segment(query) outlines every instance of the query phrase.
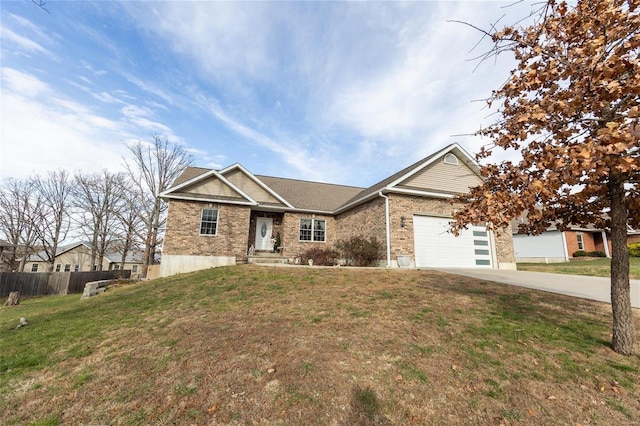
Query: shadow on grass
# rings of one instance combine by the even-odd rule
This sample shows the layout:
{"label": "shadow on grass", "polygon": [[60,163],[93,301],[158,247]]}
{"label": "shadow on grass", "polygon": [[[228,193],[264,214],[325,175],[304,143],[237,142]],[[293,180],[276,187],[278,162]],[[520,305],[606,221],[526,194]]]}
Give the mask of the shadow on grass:
{"label": "shadow on grass", "polygon": [[348,418],[345,423],[345,426],[384,426],[393,424],[387,418],[380,413],[381,407],[381,403],[374,390],[369,387],[363,388],[356,386],[352,391],[350,406],[350,413]]}

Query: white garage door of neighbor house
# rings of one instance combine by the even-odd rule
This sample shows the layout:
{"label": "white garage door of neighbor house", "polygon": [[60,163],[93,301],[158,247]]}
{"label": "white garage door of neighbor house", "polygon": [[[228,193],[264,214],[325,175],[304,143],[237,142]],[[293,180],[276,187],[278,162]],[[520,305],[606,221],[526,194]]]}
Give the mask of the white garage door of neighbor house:
{"label": "white garage door of neighbor house", "polygon": [[457,237],[448,232],[450,219],[446,218],[423,216],[414,216],[415,263],[417,267],[492,267],[492,249],[488,231],[483,226],[472,226],[465,230]]}

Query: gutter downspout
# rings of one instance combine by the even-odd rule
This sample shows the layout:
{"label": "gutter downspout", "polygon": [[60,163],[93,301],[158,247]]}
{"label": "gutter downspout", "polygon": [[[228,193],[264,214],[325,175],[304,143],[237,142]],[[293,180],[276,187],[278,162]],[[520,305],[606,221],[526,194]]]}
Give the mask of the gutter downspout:
{"label": "gutter downspout", "polygon": [[391,267],[391,255],[390,232],[390,222],[389,201],[389,197],[383,194],[382,191],[379,191],[378,195],[385,199],[385,219],[386,241],[386,261],[387,263],[386,267],[389,268]]}

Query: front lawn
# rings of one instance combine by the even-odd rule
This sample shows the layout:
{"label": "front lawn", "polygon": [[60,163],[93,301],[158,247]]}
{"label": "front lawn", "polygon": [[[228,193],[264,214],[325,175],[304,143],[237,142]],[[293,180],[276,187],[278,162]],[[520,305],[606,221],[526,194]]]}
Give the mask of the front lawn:
{"label": "front lawn", "polygon": [[[542,264],[544,263],[517,263],[518,270],[554,273],[576,275],[583,275],[605,277],[610,277],[610,259],[604,258],[589,260],[580,260],[569,262]],[[640,257],[630,257],[630,279],[640,279]]]}
{"label": "front lawn", "polygon": [[[0,308],[0,417],[3,425],[111,424],[134,425],[198,425],[221,424],[309,425],[630,424],[640,418],[640,356],[623,357],[610,351],[610,305],[430,271],[332,268],[278,268],[247,265],[214,269],[111,289],[103,294],[81,302],[80,295],[25,299],[19,306]],[[21,316],[27,318],[29,325],[15,330]],[[636,327],[640,330],[640,316],[636,310]]]}

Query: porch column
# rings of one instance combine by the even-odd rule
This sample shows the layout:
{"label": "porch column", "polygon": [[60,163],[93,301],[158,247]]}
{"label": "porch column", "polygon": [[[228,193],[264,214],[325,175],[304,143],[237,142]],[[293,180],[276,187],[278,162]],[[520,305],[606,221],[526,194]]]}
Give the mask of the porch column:
{"label": "porch column", "polygon": [[604,251],[606,255],[607,259],[611,257],[609,249],[608,242],[605,229],[604,231],[603,229],[601,232],[601,234],[604,247]]}

